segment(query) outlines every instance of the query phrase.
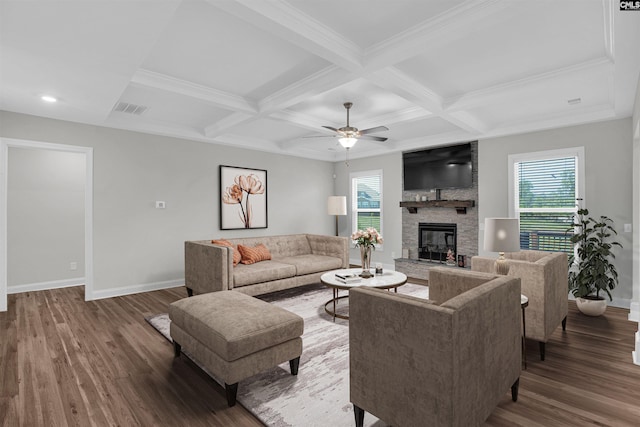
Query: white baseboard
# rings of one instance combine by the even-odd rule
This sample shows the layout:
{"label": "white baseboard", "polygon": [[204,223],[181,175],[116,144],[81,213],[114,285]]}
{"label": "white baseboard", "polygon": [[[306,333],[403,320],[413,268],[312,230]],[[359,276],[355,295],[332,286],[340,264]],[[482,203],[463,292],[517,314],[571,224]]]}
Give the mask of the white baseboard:
{"label": "white baseboard", "polygon": [[[99,290],[94,290],[92,295],[89,296],[88,300],[95,300],[115,297],[139,293],[172,288],[184,286],[184,279],[177,279],[174,280],[129,286]],[[185,297],[187,296],[185,291]]]}
{"label": "white baseboard", "polygon": [[632,321],[640,323],[640,302],[631,302],[630,307],[630,312],[628,318],[631,322]]}
{"label": "white baseboard", "polygon": [[68,279],[53,281],[43,282],[10,286],[7,289],[7,294],[14,294],[26,292],[30,292],[61,288],[77,286],[84,286],[85,280],[84,276],[79,278]]}

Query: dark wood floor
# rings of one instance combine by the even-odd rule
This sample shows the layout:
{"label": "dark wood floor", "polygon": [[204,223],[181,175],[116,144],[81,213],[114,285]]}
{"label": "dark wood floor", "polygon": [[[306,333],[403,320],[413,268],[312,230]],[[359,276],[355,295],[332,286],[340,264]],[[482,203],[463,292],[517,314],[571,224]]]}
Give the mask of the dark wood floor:
{"label": "dark wood floor", "polygon": [[[223,389],[185,358],[174,359],[171,345],[144,321],[144,316],[165,312],[169,303],[185,296],[184,288],[173,289],[89,302],[83,301],[83,288],[68,288],[56,290],[9,295],[9,312],[0,313],[0,426],[130,425],[197,426],[259,426],[263,425],[240,406],[227,408]],[[633,335],[637,324],[627,321],[628,311],[609,307],[604,318],[588,318],[578,313],[571,302],[567,331],[557,330],[547,347],[546,362],[538,360],[536,343],[528,343],[528,369],[522,373],[519,400],[513,404],[508,393],[487,421],[489,426],[611,426],[640,425],[640,367],[632,364]]]}

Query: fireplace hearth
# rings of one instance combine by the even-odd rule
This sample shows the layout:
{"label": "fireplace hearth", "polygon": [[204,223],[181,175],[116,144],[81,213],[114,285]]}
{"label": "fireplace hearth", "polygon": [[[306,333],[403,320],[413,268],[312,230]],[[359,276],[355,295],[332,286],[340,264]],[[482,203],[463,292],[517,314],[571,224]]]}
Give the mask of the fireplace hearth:
{"label": "fireplace hearth", "polygon": [[419,223],[419,233],[418,240],[419,246],[418,257],[422,260],[440,263],[445,263],[448,251],[451,250],[455,256],[457,252],[457,225],[448,223]]}

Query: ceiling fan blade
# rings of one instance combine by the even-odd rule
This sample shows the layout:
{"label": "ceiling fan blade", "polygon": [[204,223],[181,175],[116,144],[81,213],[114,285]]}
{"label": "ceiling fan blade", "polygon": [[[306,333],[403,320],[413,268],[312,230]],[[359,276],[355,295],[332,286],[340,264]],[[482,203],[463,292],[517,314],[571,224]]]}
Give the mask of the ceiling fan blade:
{"label": "ceiling fan blade", "polygon": [[370,133],[374,133],[384,131],[388,131],[389,129],[385,126],[379,126],[375,127],[362,130],[359,131],[360,135],[365,135]]}
{"label": "ceiling fan blade", "polygon": [[300,138],[304,138],[336,138],[336,136],[334,135],[311,135],[309,136],[304,136]]}
{"label": "ceiling fan blade", "polygon": [[337,129],[333,127],[327,126],[322,126],[322,127],[333,131],[337,133],[339,133],[341,132]]}
{"label": "ceiling fan blade", "polygon": [[375,136],[371,135],[363,135],[359,137],[358,138],[358,139],[371,140],[382,142],[386,141],[389,138]]}

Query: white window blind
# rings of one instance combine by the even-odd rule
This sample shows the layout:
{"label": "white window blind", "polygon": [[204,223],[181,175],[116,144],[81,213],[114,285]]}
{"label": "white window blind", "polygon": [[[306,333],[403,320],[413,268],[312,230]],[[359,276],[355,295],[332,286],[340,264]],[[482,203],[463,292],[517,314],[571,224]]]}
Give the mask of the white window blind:
{"label": "white window blind", "polygon": [[521,249],[527,249],[549,251],[561,251],[573,254],[573,245],[567,232],[577,211],[576,202],[578,195],[577,175],[578,159],[575,155],[570,157],[548,158],[539,160],[523,161],[514,163],[514,169],[516,189],[516,214],[520,219],[520,243]]}
{"label": "white window blind", "polygon": [[374,171],[351,174],[351,187],[352,221],[352,225],[353,231],[370,227],[376,228],[382,235],[382,208],[382,171]]}

